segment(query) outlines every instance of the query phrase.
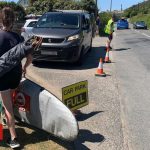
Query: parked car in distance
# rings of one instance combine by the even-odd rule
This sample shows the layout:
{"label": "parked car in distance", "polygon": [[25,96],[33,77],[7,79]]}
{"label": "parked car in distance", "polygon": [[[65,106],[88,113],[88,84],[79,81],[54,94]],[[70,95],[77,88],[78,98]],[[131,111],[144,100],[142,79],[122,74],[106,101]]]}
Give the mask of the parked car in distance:
{"label": "parked car in distance", "polygon": [[31,36],[33,27],[34,27],[38,20],[36,19],[30,19],[26,20],[26,21],[24,25],[21,29],[21,35],[25,40],[29,38]]}
{"label": "parked car in distance", "polygon": [[33,55],[33,63],[37,61],[51,61],[68,62],[75,63],[79,65],[81,65],[83,60],[84,55],[89,51],[87,50],[91,50],[92,44],[92,27],[90,19],[90,14],[85,12],[79,11],[56,11],[54,12],[48,12],[46,13],[41,17],[32,31],[34,36],[38,36],[43,38],[42,44],[39,48],[37,52],[36,50]]}
{"label": "parked car in distance", "polygon": [[138,21],[134,23],[133,26],[134,29],[147,29],[147,26],[145,22],[143,21]]}
{"label": "parked car in distance", "polygon": [[125,18],[121,18],[123,19],[118,20],[117,24],[117,28],[118,30],[121,29],[128,29],[129,28],[129,24],[127,20]]}
{"label": "parked car in distance", "polygon": [[24,17],[27,19],[39,19],[42,15],[29,14]]}

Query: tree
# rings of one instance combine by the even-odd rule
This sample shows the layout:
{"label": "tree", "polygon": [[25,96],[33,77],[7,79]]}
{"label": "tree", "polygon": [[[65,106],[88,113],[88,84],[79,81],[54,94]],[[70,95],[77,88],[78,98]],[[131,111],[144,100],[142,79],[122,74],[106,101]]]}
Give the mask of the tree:
{"label": "tree", "polygon": [[73,9],[71,10],[80,9],[81,8],[78,1],[70,0],[56,0],[53,7],[54,9],[67,10]]}
{"label": "tree", "polygon": [[17,20],[23,20],[25,16],[25,11],[23,7],[13,2],[0,2],[0,10],[7,6],[11,7],[15,12]]}
{"label": "tree", "polygon": [[33,6],[34,2],[38,1],[36,0],[29,0],[29,5],[32,6]]}
{"label": "tree", "polygon": [[[69,9],[76,10],[86,10],[90,12],[91,13],[97,13],[97,9],[98,11],[96,4],[94,0],[84,0],[78,1],[72,0],[30,0],[32,4],[32,6],[30,6],[27,10],[28,13],[42,14],[48,11],[51,11],[52,9],[67,10],[71,10]],[[34,3],[32,2],[34,1]]]}
{"label": "tree", "polygon": [[33,13],[38,15],[39,13],[39,15],[52,10],[53,8],[53,0],[49,1],[51,0],[38,0],[34,2],[32,6],[27,9],[28,14],[29,13]]}
{"label": "tree", "polygon": [[84,10],[86,10],[90,12],[91,13],[97,13],[98,9],[94,0],[81,0],[81,8]]}

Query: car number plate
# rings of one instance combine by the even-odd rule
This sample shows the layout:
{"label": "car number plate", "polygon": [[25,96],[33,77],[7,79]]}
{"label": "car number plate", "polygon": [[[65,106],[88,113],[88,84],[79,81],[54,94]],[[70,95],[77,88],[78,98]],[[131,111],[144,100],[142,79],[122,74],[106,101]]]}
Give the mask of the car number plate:
{"label": "car number plate", "polygon": [[42,49],[41,54],[44,55],[57,55],[57,51],[43,51]]}

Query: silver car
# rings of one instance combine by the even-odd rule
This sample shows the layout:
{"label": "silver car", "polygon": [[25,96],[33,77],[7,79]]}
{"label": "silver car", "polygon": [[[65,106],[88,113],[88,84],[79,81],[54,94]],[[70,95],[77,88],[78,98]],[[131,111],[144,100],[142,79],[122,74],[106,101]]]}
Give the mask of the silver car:
{"label": "silver car", "polygon": [[53,61],[66,62],[75,63],[79,65],[82,65],[83,59],[85,54],[92,49],[92,24],[90,18],[90,14],[86,12],[80,11],[71,11],[67,11],[47,12],[41,17],[32,31],[33,35],[38,36],[43,38],[42,44],[39,48],[37,52],[36,50],[33,55],[33,60],[34,62],[39,61]]}
{"label": "silver car", "polygon": [[21,30],[21,36],[24,37],[25,40],[29,38],[30,37],[31,37],[33,27],[35,26],[38,20],[39,19],[30,19],[26,20],[26,21],[24,25]]}

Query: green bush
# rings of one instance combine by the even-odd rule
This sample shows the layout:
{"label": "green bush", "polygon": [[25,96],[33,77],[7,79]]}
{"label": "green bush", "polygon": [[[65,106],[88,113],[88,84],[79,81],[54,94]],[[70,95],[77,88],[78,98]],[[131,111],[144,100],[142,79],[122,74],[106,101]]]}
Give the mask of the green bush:
{"label": "green bush", "polygon": [[97,9],[96,4],[94,0],[82,0],[78,1],[72,0],[66,0],[68,1],[64,0],[36,0],[33,4],[32,1],[30,7],[27,8],[27,13],[42,14],[48,11],[50,11],[54,9],[65,10],[80,10],[78,9],[83,10],[85,10],[90,12],[91,13],[95,13],[95,14],[97,13]]}
{"label": "green bush", "polygon": [[100,36],[105,36],[106,35],[104,31],[104,29],[112,15],[112,14],[107,12],[103,12],[99,14],[101,24],[100,27],[100,32],[99,30]]}

